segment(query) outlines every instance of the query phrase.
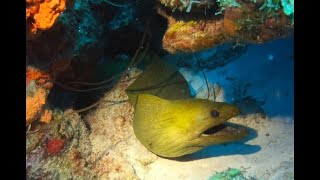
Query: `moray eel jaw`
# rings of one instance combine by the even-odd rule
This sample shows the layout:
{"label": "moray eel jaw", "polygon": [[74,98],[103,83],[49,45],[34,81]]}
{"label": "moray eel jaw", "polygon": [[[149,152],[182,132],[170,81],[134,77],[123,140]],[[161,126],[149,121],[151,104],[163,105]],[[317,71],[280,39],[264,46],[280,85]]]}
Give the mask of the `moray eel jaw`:
{"label": "moray eel jaw", "polygon": [[226,122],[216,126],[212,127],[211,127],[201,134],[201,136],[222,136],[227,134],[231,134],[235,135],[243,132],[245,129],[235,127],[233,127],[237,125],[235,124]]}
{"label": "moray eel jaw", "polygon": [[198,136],[195,140],[195,144],[199,144],[199,146],[208,146],[216,144],[224,143],[234,141],[241,139],[247,135],[248,133],[245,127],[237,124],[226,122],[230,119],[235,116],[239,114],[239,109],[235,106],[229,106],[228,104],[224,104],[225,108],[225,112],[223,113],[228,115],[227,117],[225,116],[222,121],[216,120],[213,117],[213,122],[214,122],[202,129],[202,132],[198,134]]}
{"label": "moray eel jaw", "polygon": [[227,122],[213,127],[211,127],[202,133],[198,138],[198,139],[203,142],[201,143],[205,146],[234,141],[238,140],[244,137],[248,134],[247,130],[243,127],[239,125],[231,123],[227,123]]}

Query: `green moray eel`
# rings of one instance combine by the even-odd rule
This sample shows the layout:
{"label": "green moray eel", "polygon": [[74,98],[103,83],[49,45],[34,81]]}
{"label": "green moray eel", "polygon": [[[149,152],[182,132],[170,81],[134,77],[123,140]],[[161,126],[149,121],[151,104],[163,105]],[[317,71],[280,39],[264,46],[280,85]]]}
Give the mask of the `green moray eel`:
{"label": "green moray eel", "polygon": [[[229,104],[199,99],[167,100],[148,94],[140,94],[137,98],[138,103],[137,103],[134,117],[133,126],[135,134],[139,141],[148,149],[152,152],[160,156],[167,157],[177,157],[195,152],[202,149],[207,146],[237,140],[245,136],[248,133],[243,129],[237,129],[229,126],[223,127],[222,124],[230,118],[238,114],[239,112],[238,108]],[[211,132],[210,133],[210,128],[219,127]]]}
{"label": "green moray eel", "polygon": [[135,82],[128,87],[127,91],[130,101],[134,106],[135,111],[134,113],[133,126],[134,132],[138,140],[149,150],[155,154],[164,157],[177,157],[192,153],[211,145],[238,140],[246,136],[247,132],[245,128],[226,123],[227,120],[239,114],[239,109],[233,105],[221,102],[215,102],[208,100],[191,98],[187,83],[180,73],[164,63],[158,60],[147,68]]}

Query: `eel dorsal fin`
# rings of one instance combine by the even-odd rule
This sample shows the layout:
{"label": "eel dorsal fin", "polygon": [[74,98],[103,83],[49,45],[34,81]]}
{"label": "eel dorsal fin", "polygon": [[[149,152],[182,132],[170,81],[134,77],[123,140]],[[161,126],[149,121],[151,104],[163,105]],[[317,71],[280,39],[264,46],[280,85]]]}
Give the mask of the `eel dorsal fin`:
{"label": "eel dorsal fin", "polygon": [[191,97],[190,90],[186,80],[178,70],[172,66],[168,64],[155,55],[151,55],[148,57],[152,62],[134,82],[127,88],[126,93],[128,94],[131,104],[135,104],[137,94],[150,94],[164,99],[173,100],[189,98]]}

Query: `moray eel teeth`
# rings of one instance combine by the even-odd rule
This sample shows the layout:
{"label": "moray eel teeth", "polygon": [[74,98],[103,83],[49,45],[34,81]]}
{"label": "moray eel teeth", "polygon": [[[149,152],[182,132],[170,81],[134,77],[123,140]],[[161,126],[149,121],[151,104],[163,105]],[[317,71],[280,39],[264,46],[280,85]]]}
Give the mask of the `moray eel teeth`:
{"label": "moray eel teeth", "polygon": [[[231,106],[227,104],[223,104],[225,110],[224,114],[228,115],[226,116],[225,116],[223,120],[219,121],[213,121],[216,123],[212,123],[209,125],[205,126],[202,130],[197,136],[194,140],[195,146],[203,147],[206,146],[223,143],[234,141],[238,140],[248,135],[247,129],[243,126],[234,123],[226,122],[230,119],[235,116],[239,114],[239,109],[235,106]],[[211,112],[211,115],[214,116],[214,113]]]}
{"label": "moray eel teeth", "polygon": [[222,123],[222,124],[211,127],[202,133],[201,136],[222,136],[228,134],[232,134],[236,136],[239,134],[244,133],[242,132],[246,130],[245,129],[239,126],[238,128],[237,125],[232,123]]}
{"label": "moray eel teeth", "polygon": [[232,123],[226,122],[225,122],[218,125],[213,126],[207,129],[200,134],[197,138],[192,141],[192,147],[204,148],[204,147],[212,145],[226,143],[239,140],[243,138],[248,135],[248,131],[247,130],[244,126]]}

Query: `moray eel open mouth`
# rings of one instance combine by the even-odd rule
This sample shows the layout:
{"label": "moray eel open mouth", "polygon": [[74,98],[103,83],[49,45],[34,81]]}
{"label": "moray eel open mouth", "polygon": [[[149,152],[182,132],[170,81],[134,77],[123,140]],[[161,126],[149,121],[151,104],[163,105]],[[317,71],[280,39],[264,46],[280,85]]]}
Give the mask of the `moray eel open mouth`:
{"label": "moray eel open mouth", "polygon": [[212,127],[211,127],[203,132],[201,135],[202,136],[222,136],[226,135],[231,136],[229,135],[239,136],[237,135],[245,133],[246,129],[238,125],[233,123],[226,122]]}

